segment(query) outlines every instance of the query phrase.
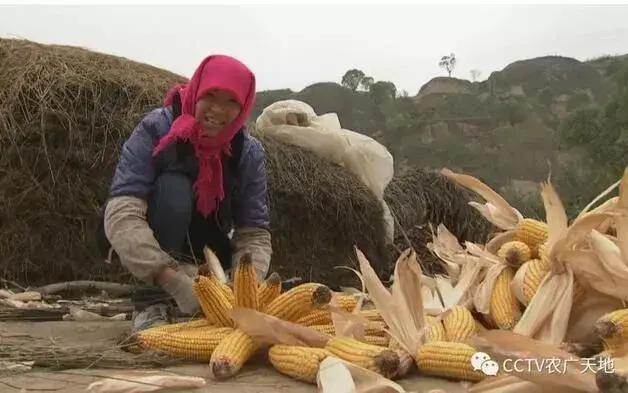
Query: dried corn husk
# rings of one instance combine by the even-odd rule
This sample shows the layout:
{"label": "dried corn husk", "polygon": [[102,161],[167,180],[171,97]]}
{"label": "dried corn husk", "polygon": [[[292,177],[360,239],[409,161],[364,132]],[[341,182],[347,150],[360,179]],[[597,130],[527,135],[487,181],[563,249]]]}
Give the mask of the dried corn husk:
{"label": "dried corn husk", "polygon": [[411,354],[415,353],[424,341],[427,328],[425,323],[422,290],[422,273],[419,264],[416,259],[416,254],[410,249],[403,252],[397,260],[394,273],[394,282],[390,293],[384,286],[362,252],[356,248],[360,271],[364,280],[364,283],[373,303],[380,312],[389,329],[388,334],[397,341],[404,350]]}
{"label": "dried corn husk", "polygon": [[432,233],[432,242],[427,242],[426,247],[433,253],[443,262],[449,278],[453,285],[457,281],[465,264],[468,255],[460,244],[457,238],[441,223],[437,227],[435,234],[431,226],[430,229]]}
{"label": "dried corn husk", "polygon": [[522,214],[508,203],[504,198],[479,180],[471,176],[462,174],[455,173],[450,170],[445,168],[440,172],[445,176],[464,187],[468,188],[484,198],[487,202],[483,204],[476,202],[469,202],[469,204],[477,210],[490,222],[502,230],[510,231],[514,230],[518,222],[523,219]]}
{"label": "dried corn husk", "polygon": [[145,393],[169,389],[192,389],[204,387],[206,383],[205,379],[198,377],[184,376],[168,374],[142,375],[135,375],[131,376],[121,374],[96,381],[90,384],[85,390],[92,393]]}
{"label": "dried corn husk", "polygon": [[[231,311],[231,316],[239,328],[259,342],[269,344],[280,344],[324,348],[331,336],[316,331],[310,328],[276,318],[248,308],[237,308]],[[317,380],[319,391],[329,393],[345,390],[335,390],[342,387],[355,389],[347,391],[358,393],[387,393],[392,391],[401,392],[406,392],[392,381],[380,375],[350,364],[334,357],[329,357],[321,363]],[[335,327],[341,329],[345,326],[350,326],[343,333],[352,334],[352,325],[363,321],[359,316],[335,307],[332,316],[332,319],[338,310]],[[358,312],[361,305],[359,301],[353,312]],[[351,323],[343,325],[343,318],[348,318]],[[333,365],[339,363],[345,365],[344,368]],[[365,319],[364,323],[371,323]],[[328,366],[333,366],[329,371]],[[350,379],[346,371],[350,374]]]}
{"label": "dried corn husk", "polygon": [[391,393],[395,392],[402,393],[407,392],[402,386],[376,373],[340,359],[332,356],[329,356],[321,362],[317,379],[318,389],[319,393]]}
{"label": "dried corn husk", "polygon": [[481,282],[477,287],[474,294],[473,303],[477,311],[488,316],[490,309],[490,301],[496,279],[508,265],[500,258],[483,249],[476,244],[470,242],[466,242],[467,251],[481,260],[487,268]]}
{"label": "dried corn husk", "polygon": [[426,282],[422,289],[424,308],[427,315],[439,315],[444,311],[456,305],[471,305],[476,286],[481,282],[483,268],[487,266],[486,262],[482,262],[479,257],[471,254],[464,248],[460,244],[455,236],[451,234],[444,225],[440,224],[437,229],[437,233],[433,235],[433,242],[427,244],[428,248],[449,266],[459,266],[448,270],[457,271],[457,276],[451,277],[436,276],[431,283]]}

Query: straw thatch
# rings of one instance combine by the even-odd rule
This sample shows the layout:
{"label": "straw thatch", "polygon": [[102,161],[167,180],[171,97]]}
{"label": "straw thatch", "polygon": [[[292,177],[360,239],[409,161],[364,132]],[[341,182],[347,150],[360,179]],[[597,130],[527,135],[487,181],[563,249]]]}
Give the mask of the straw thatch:
{"label": "straw thatch", "polygon": [[435,232],[437,225],[442,224],[461,241],[465,240],[483,244],[495,230],[490,223],[480,215],[478,211],[468,205],[468,201],[477,200],[477,196],[466,189],[459,186],[436,171],[431,170],[415,169],[393,179],[385,191],[385,198],[398,221],[396,226],[394,243],[396,247],[394,257],[399,256],[399,251],[408,247],[408,239],[417,252],[427,274],[444,273],[442,262],[426,248],[426,244],[432,240],[432,228]]}
{"label": "straw thatch", "polygon": [[[0,158],[0,277],[30,285],[79,279],[91,279],[125,281],[130,277],[121,268],[105,265],[98,254],[94,235],[100,207],[104,200],[121,144],[144,114],[161,103],[167,89],[184,78],[166,71],[118,57],[101,54],[74,47],[40,45],[29,41],[1,39],[0,44],[0,142],[3,152]],[[285,277],[295,275],[336,285],[347,272],[332,267],[349,263],[355,243],[362,248],[380,271],[388,265],[381,208],[373,195],[346,171],[316,158],[313,154],[263,138],[268,157],[274,252],[273,267]]]}

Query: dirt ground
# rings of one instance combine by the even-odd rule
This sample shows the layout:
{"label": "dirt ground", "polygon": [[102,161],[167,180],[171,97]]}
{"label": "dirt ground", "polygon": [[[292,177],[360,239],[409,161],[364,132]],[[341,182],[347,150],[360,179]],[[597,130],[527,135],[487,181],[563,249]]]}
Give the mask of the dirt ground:
{"label": "dirt ground", "polygon": [[[233,380],[218,382],[211,379],[206,364],[183,364],[160,367],[149,363],[154,360],[139,358],[116,348],[116,340],[128,332],[130,326],[129,322],[94,322],[8,322],[0,323],[0,358],[26,361],[31,360],[44,367],[52,367],[62,365],[68,369],[61,371],[34,370],[20,373],[0,371],[0,392],[63,392],[74,393],[83,392],[90,383],[108,376],[120,375],[134,368],[167,370],[179,374],[206,378],[207,384],[205,388],[194,390],[194,392],[231,393],[262,393],[286,390],[295,393],[317,393],[315,386],[299,382],[278,373],[271,367],[258,359],[243,369]],[[466,391],[462,384],[433,378],[415,376],[397,382],[406,388],[408,392],[425,392],[431,389],[442,389],[448,393],[461,393]]]}

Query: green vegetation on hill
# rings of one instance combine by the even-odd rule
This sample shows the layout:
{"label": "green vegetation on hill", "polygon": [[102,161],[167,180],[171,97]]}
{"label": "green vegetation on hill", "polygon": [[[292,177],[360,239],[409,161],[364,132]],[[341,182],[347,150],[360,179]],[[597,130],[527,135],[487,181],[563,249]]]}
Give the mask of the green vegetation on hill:
{"label": "green vegetation on hill", "polygon": [[341,79],[341,83],[328,82],[311,85],[301,91],[277,90],[259,92],[255,115],[274,101],[295,98],[308,103],[320,114],[336,111],[344,127],[371,136],[386,145],[394,155],[398,172],[402,173],[414,168],[450,168],[477,176],[501,193],[526,214],[544,215],[538,191],[538,182],[545,180],[550,174],[570,212],[580,209],[598,193],[618,179],[628,161],[628,55],[622,56],[607,56],[583,62],[568,57],[548,56],[514,62],[500,71],[493,72],[485,81],[477,82],[450,77],[435,77],[419,89],[418,95],[412,97],[400,92],[392,82],[374,80],[359,69],[350,69]]}

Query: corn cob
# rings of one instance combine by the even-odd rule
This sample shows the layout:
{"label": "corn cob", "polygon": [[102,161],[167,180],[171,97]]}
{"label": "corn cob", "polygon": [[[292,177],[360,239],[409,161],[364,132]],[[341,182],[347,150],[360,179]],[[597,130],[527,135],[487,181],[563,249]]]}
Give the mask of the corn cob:
{"label": "corn cob", "polygon": [[248,335],[239,329],[235,329],[227,336],[223,339],[215,349],[210,360],[210,369],[214,378],[218,380],[226,379],[235,375],[250,358],[260,346]]}
{"label": "corn cob", "polygon": [[294,322],[303,316],[320,307],[327,305],[331,301],[332,293],[330,289],[325,285],[314,283],[306,283],[295,287],[281,294],[270,303],[264,313],[286,321]]}
{"label": "corn cob", "polygon": [[336,306],[350,312],[354,310],[357,305],[359,299],[355,296],[343,294],[335,294],[335,298]]}
{"label": "corn cob", "polygon": [[336,331],[334,325],[330,324],[325,324],[321,325],[312,325],[308,327],[318,332],[330,335],[335,335]]}
{"label": "corn cob", "polygon": [[316,383],[320,363],[327,357],[333,355],[325,349],[277,344],[270,347],[268,354],[269,360],[272,366],[280,373],[301,381],[311,383]]}
{"label": "corn cob", "polygon": [[[543,245],[539,249],[540,259],[533,259],[524,263],[520,268],[526,269],[523,282],[523,296],[525,301],[524,304],[527,305],[538,290],[541,283],[550,270],[550,262],[547,257],[547,254]],[[581,284],[575,278],[574,280],[572,298],[573,303],[577,304],[585,292]]]}
{"label": "corn cob", "polygon": [[520,241],[511,241],[503,244],[499,249],[497,253],[499,257],[504,259],[507,265],[513,267],[518,267],[523,263],[531,259],[531,251],[528,245]]}
{"label": "corn cob", "polygon": [[253,265],[252,255],[249,253],[245,253],[236,264],[234,271],[233,288],[235,302],[233,306],[241,308],[258,309],[258,294],[257,290],[258,284],[257,274]]}
{"label": "corn cob", "polygon": [[472,356],[476,351],[474,348],[466,344],[457,342],[437,342],[435,341],[424,344],[420,347],[416,356],[416,360],[419,371],[427,375],[475,382],[484,379],[484,374],[480,371],[474,371],[470,361]]}
{"label": "corn cob", "polygon": [[525,218],[519,221],[515,229],[515,239],[527,244],[531,251],[532,257],[536,257],[539,245],[545,242],[548,236],[548,227],[546,223],[538,220],[527,218]]}
{"label": "corn cob", "polygon": [[[385,330],[386,326],[384,322],[371,322],[367,325],[363,325],[364,334],[370,336],[375,336],[386,337],[388,336]],[[319,332],[331,335],[335,335],[336,333],[334,325],[330,323],[331,324],[312,325],[308,326],[312,329]]]}
{"label": "corn cob", "polygon": [[341,359],[380,374],[387,378],[391,377],[397,373],[400,362],[399,356],[396,352],[386,348],[362,342],[356,339],[345,337],[341,337],[333,336],[324,348],[335,356]]}
{"label": "corn cob", "polygon": [[233,328],[208,326],[186,329],[172,330],[172,325],[166,325],[144,330],[137,333],[137,339],[141,348],[165,352],[171,355],[191,360],[200,361],[210,361],[212,354],[222,341],[226,337],[233,332]]}
{"label": "corn cob", "polygon": [[316,309],[299,318],[295,323],[305,326],[321,325],[332,324],[331,314],[330,310],[322,309]]}
{"label": "corn cob", "polygon": [[398,369],[394,376],[390,377],[393,379],[397,379],[404,378],[416,365],[415,361],[412,355],[405,350],[394,338],[390,338],[388,347],[397,353],[399,357],[400,361]]}
{"label": "corn cob", "polygon": [[599,318],[594,325],[594,330],[597,336],[604,340],[604,341],[608,347],[613,348],[626,341],[628,337],[628,309],[624,308],[625,309],[619,309],[606,314]]}
{"label": "corn cob", "polygon": [[451,308],[451,312],[446,315],[442,320],[448,341],[457,342],[464,342],[477,332],[477,324],[470,311],[465,306],[457,305]]}
{"label": "corn cob", "polygon": [[441,321],[437,321],[437,318],[433,316],[426,316],[426,324],[430,326],[426,337],[427,341],[446,341],[446,334],[445,329]]}
{"label": "corn cob", "polygon": [[234,327],[234,323],[230,316],[230,312],[233,306],[229,301],[223,291],[218,284],[206,276],[197,276],[194,283],[193,288],[195,292],[206,319],[215,325],[227,327]]}
{"label": "corn cob", "polygon": [[378,336],[365,334],[364,337],[363,342],[374,345],[387,348],[389,345],[390,340],[389,336]]}
{"label": "corn cob", "polygon": [[545,259],[533,259],[521,265],[521,268],[526,269],[523,281],[523,286],[522,291],[526,306],[530,301],[540,286],[541,283],[550,270],[549,262]]}
{"label": "corn cob", "polygon": [[205,317],[201,319],[196,319],[158,326],[141,331],[144,332],[148,331],[153,332],[161,332],[166,333],[179,331],[186,330],[190,330],[202,327],[206,327],[213,326]]}
{"label": "corn cob", "polygon": [[281,279],[278,273],[274,272],[259,285],[257,290],[258,294],[259,310],[264,311],[268,304],[270,304],[274,299],[280,295],[281,291]]}
{"label": "corn cob", "polygon": [[211,271],[209,265],[204,264],[199,266],[198,271],[198,275],[205,276],[209,278],[222,290],[230,304],[233,305],[235,302],[234,298],[234,294],[232,288],[227,284],[219,281],[217,276]]}
{"label": "corn cob", "polygon": [[522,316],[519,303],[517,299],[511,290],[510,286],[515,274],[514,268],[506,267],[502,271],[497,277],[491,294],[489,306],[489,311],[491,318],[498,328],[505,330],[512,330]]}

